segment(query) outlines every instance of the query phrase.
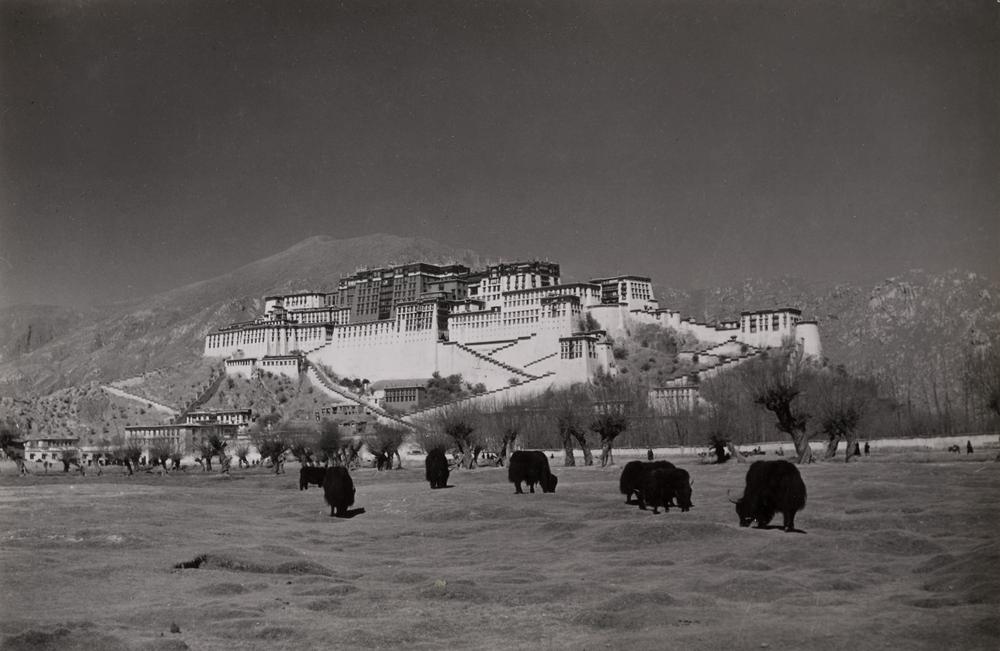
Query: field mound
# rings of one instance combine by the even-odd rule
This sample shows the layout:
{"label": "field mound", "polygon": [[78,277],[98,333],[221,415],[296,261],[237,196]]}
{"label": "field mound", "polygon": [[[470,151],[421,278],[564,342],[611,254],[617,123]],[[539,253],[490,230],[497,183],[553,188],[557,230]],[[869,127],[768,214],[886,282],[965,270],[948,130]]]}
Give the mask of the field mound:
{"label": "field mound", "polygon": [[255,550],[225,550],[201,554],[188,561],[183,561],[174,565],[174,569],[188,569],[221,570],[261,574],[307,574],[325,576],[332,576],[333,572],[328,568],[304,558],[289,558],[289,556],[300,556],[297,552],[290,550],[280,552],[266,548],[259,548]]}

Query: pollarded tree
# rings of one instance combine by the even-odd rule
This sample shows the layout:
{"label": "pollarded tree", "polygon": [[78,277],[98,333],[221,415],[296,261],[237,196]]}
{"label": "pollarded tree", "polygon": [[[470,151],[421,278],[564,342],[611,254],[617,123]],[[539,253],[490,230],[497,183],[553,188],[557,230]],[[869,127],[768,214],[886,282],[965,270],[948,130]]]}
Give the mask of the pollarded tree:
{"label": "pollarded tree", "polygon": [[60,459],[64,468],[64,472],[68,472],[71,466],[79,466],[82,472],[82,467],[80,463],[80,458],[79,451],[75,449],[69,448],[70,449],[65,449],[60,452]]}
{"label": "pollarded tree", "polygon": [[486,450],[497,455],[497,464],[503,467],[514,450],[515,442],[520,434],[526,430],[535,419],[532,412],[524,407],[513,404],[493,405],[493,408],[481,416],[478,440]]}
{"label": "pollarded tree", "polygon": [[26,471],[24,457],[24,445],[20,438],[17,426],[9,422],[0,424],[0,450],[6,457],[12,459],[17,465],[19,470],[23,475]]}
{"label": "pollarded tree", "polygon": [[460,468],[473,468],[474,452],[479,443],[473,435],[478,430],[481,413],[477,410],[467,405],[452,405],[443,407],[435,417],[433,427],[451,441],[451,445],[457,448],[461,455]]}
{"label": "pollarded tree", "polygon": [[611,452],[615,438],[628,428],[628,418],[624,411],[605,411],[596,415],[589,428],[600,436],[601,444],[601,466],[605,467],[611,458]]}
{"label": "pollarded tree", "polygon": [[551,393],[546,401],[550,408],[550,412],[555,428],[564,451],[564,466],[575,466],[574,440],[580,445],[584,458],[584,465],[589,466],[593,465],[593,457],[586,440],[587,427],[592,419],[593,410],[590,398],[584,388],[578,385],[574,385],[569,388]]}
{"label": "pollarded tree", "polygon": [[198,451],[205,465],[205,470],[209,472],[212,470],[212,458],[217,455],[221,457],[224,453],[224,449],[227,444],[219,433],[212,432],[202,439],[198,447]]}
{"label": "pollarded tree", "polygon": [[310,465],[314,463],[314,458],[319,448],[320,428],[314,420],[292,419],[285,419],[274,428],[282,433],[289,446],[289,451],[297,461],[304,465]]}
{"label": "pollarded tree", "polygon": [[746,363],[739,368],[740,377],[753,400],[777,418],[776,428],[791,437],[799,463],[808,463],[813,461],[807,425],[811,415],[807,412],[804,400],[799,400],[812,370],[810,362],[804,358],[801,351],[794,346],[787,346],[779,350],[766,352],[759,358]]}
{"label": "pollarded tree", "polygon": [[243,441],[238,443],[235,447],[233,451],[238,460],[238,468],[248,468],[250,465],[248,458],[250,446],[247,442]]}
{"label": "pollarded tree", "polygon": [[272,464],[275,474],[280,474],[282,471],[282,457],[290,445],[281,432],[258,432],[253,437],[254,443],[263,459],[268,459]]}
{"label": "pollarded tree", "polygon": [[142,456],[142,448],[138,445],[134,443],[128,443],[120,447],[114,449],[113,453],[115,460],[119,461],[125,466],[127,473],[131,476],[137,467]]}
{"label": "pollarded tree", "polygon": [[402,445],[407,435],[407,431],[403,428],[382,423],[377,423],[373,428],[372,432],[366,439],[369,450],[375,457],[377,470],[393,470],[393,458],[397,459],[398,464],[397,468],[401,468],[402,464],[399,449]]}
{"label": "pollarded tree", "polygon": [[319,437],[317,443],[318,453],[321,461],[325,464],[336,464],[344,461],[340,458],[344,440],[337,422],[328,419],[324,419],[320,422],[319,429]]}
{"label": "pollarded tree", "polygon": [[280,414],[273,413],[259,418],[251,430],[251,439],[262,458],[270,461],[275,473],[279,475],[282,471],[282,462],[285,452],[289,446],[289,441],[280,428]]}
{"label": "pollarded tree", "polygon": [[148,458],[152,466],[161,465],[165,471],[170,471],[167,465],[167,461],[171,459],[172,450],[169,444],[165,442],[158,442],[151,446],[148,452]]}
{"label": "pollarded tree", "polygon": [[857,431],[872,401],[876,399],[878,387],[874,380],[851,377],[842,367],[835,369],[823,369],[815,373],[811,379],[810,392],[818,428],[829,438],[825,458],[835,457],[840,440],[845,440],[847,445],[845,463],[855,456],[856,445],[858,438]]}
{"label": "pollarded tree", "polygon": [[721,445],[723,450],[728,449],[730,445],[753,442],[760,434],[763,419],[755,395],[748,391],[741,372],[722,372],[700,382],[698,389],[701,400],[697,406],[697,414],[704,441],[713,447]]}

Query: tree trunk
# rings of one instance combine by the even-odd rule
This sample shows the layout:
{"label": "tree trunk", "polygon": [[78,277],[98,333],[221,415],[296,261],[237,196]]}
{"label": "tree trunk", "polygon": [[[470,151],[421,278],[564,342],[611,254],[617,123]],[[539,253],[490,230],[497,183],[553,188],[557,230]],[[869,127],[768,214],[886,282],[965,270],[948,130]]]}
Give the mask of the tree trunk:
{"label": "tree trunk", "polygon": [[798,463],[803,464],[808,463],[812,463],[814,460],[807,433],[803,431],[792,432],[793,443],[796,451]]}
{"label": "tree trunk", "polygon": [[472,469],[472,451],[471,447],[459,442],[458,444],[459,450],[462,455],[459,464],[459,468]]}
{"label": "tree trunk", "polygon": [[606,467],[608,463],[611,456],[612,444],[612,440],[603,440],[601,450],[602,450],[600,459],[601,467]]}
{"label": "tree trunk", "polygon": [[[840,435],[830,435],[825,455],[825,459],[830,459],[835,457],[839,444],[840,439]],[[848,457],[850,454],[850,445],[848,451]]]}
{"label": "tree trunk", "polygon": [[568,435],[563,439],[564,459],[564,466],[576,466],[572,440]]}
{"label": "tree trunk", "polygon": [[573,435],[579,444],[584,457],[584,466],[593,466],[593,458],[592,453],[587,443],[585,433],[574,433]]}
{"label": "tree trunk", "polygon": [[857,434],[847,434],[846,441],[847,445],[846,446],[845,463],[850,461],[854,457],[858,457],[862,454],[859,447]]}

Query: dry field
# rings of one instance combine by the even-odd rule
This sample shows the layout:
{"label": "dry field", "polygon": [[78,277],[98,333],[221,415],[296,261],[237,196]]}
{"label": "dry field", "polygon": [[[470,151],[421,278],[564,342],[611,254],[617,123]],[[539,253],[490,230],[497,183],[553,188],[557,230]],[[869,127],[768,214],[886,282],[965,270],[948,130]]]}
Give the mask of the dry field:
{"label": "dry field", "polygon": [[[261,470],[235,471],[231,477],[196,472],[132,477],[52,474],[19,478],[6,463],[0,475],[0,638],[3,649],[507,649],[881,649],[996,649],[1000,643],[1000,463],[987,462],[988,454],[900,453],[853,463],[819,463],[802,469],[810,500],[795,522],[806,534],[739,528],[725,491],[741,492],[745,464],[699,465],[696,458],[675,460],[694,478],[694,510],[655,515],[624,504],[616,484],[624,459],[608,469],[553,467],[560,480],[556,494],[515,495],[502,468],[452,473],[453,488],[431,492],[418,465],[395,472],[355,471],[360,516],[348,520],[331,518],[319,490],[298,491],[296,468],[278,477]],[[175,569],[175,565],[203,557],[198,569]]]}

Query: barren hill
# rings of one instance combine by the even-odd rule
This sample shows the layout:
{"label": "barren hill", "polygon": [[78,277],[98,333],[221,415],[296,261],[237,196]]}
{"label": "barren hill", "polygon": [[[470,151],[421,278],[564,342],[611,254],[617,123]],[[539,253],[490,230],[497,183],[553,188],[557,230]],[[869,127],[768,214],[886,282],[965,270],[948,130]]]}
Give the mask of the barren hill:
{"label": "barren hill", "polygon": [[[261,299],[265,294],[303,290],[325,290],[335,288],[339,278],[361,267],[414,261],[455,262],[475,266],[481,261],[478,254],[422,238],[406,238],[381,234],[341,240],[326,236],[311,237],[286,250],[220,276],[132,302],[106,306],[90,314],[34,307],[12,307],[0,312],[0,394],[43,393],[92,381],[105,382],[196,359],[201,353],[204,335],[213,327],[258,316],[262,307]],[[27,347],[21,345],[42,328],[46,335],[44,343]]]}

